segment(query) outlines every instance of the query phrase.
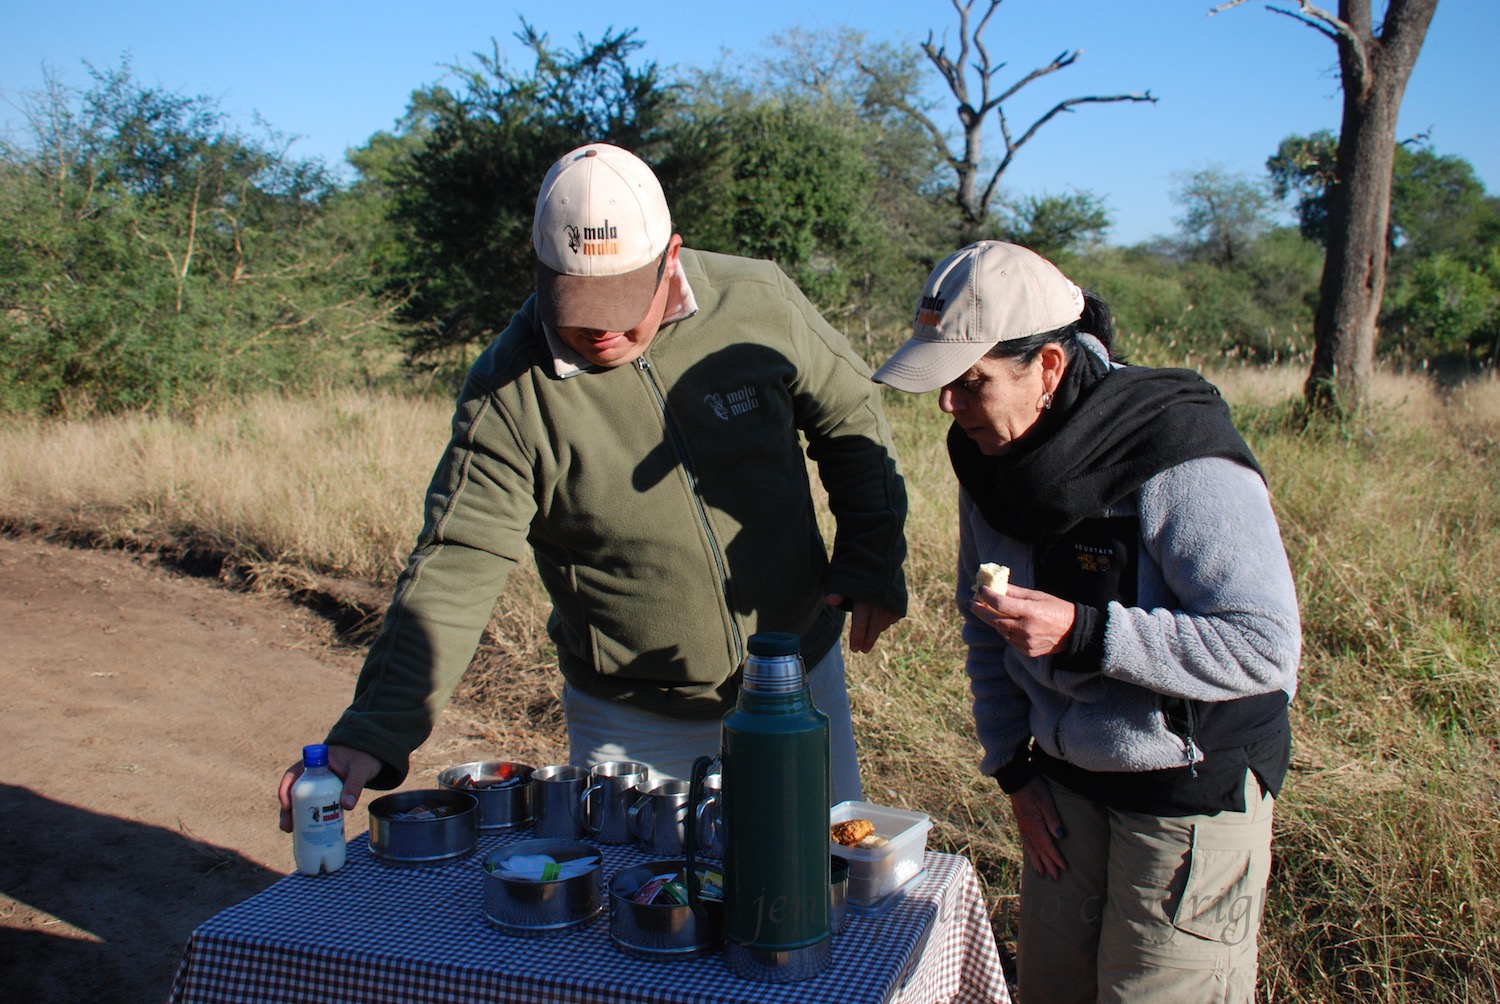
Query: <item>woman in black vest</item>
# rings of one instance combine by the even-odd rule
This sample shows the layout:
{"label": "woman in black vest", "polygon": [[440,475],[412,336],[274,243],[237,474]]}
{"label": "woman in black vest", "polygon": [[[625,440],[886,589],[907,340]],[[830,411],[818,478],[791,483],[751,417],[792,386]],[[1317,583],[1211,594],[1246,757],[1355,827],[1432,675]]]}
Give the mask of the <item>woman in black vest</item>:
{"label": "woman in black vest", "polygon": [[[1257,935],[1269,868],[1272,809],[1289,761],[1288,702],[1295,693],[1301,627],[1293,581],[1261,471],[1215,388],[1191,371],[1126,366],[1112,355],[1113,327],[1107,307],[1038,255],[1016,245],[984,240],[940,262],[924,286],[911,337],[875,375],[876,380],[910,392],[939,391],[939,407],[954,419],[946,443],[960,487],[957,592],[983,767],[1010,797],[1024,858],[1018,961],[1020,992],[1030,1002],[1253,999]],[[1009,587],[975,587],[981,563],[1008,567]]]}

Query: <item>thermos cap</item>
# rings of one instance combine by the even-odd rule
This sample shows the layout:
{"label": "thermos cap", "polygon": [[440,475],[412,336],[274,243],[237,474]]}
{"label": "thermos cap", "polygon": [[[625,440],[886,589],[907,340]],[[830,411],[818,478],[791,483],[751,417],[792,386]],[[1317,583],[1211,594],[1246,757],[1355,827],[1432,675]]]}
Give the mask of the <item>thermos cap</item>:
{"label": "thermos cap", "polygon": [[759,632],[751,636],[748,642],[748,653],[757,656],[792,656],[800,654],[801,636],[791,632]]}
{"label": "thermos cap", "polygon": [[748,642],[748,657],[744,665],[742,688],[748,692],[784,694],[795,693],[806,688],[804,668],[800,654],[800,638],[796,633],[782,632],[763,632],[752,635]]}

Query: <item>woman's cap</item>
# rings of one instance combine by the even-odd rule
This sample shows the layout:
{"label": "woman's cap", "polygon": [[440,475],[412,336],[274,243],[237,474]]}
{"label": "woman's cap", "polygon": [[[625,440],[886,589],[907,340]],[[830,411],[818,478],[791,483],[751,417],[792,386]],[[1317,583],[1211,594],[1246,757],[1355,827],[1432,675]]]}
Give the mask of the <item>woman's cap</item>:
{"label": "woman's cap", "polygon": [[875,380],[911,393],[937,390],[957,379],[1000,342],[1024,338],[1065,327],[1082,317],[1084,302],[1082,291],[1046,259],[1019,245],[990,240],[973,243],[946,257],[929,275],[918,302],[911,336],[874,375]]}
{"label": "woman's cap", "polygon": [[661,262],[672,234],[671,216],[660,183],[646,163],[624,149],[596,142],[570,151],[555,163],[542,182],[535,210],[532,241],[537,257],[537,301],[542,320],[549,325],[613,331],[631,330],[646,315],[661,276]]}

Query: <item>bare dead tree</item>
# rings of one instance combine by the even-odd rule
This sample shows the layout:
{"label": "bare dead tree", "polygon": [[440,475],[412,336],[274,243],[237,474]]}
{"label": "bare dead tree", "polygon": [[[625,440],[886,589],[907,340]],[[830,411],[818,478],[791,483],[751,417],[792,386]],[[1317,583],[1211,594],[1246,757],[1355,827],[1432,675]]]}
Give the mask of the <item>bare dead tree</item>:
{"label": "bare dead tree", "polygon": [[[947,137],[928,117],[915,108],[906,108],[922,125],[945,160],[957,175],[956,202],[966,221],[975,225],[985,221],[999,181],[1022,147],[1047,123],[1058,115],[1084,104],[1122,102],[1157,102],[1148,89],[1145,93],[1072,97],[1058,102],[1016,136],[1003,104],[1032,82],[1074,64],[1083,50],[1067,50],[1001,90],[994,78],[1008,64],[993,61],[983,35],[1002,0],[990,0],[971,31],[973,10],[978,0],[951,0],[959,17],[958,52],[951,56],[945,41],[936,41],[931,31],[921,47],[957,100],[957,113],[963,132],[962,153],[956,156],[949,148]],[[992,112],[997,122],[1005,149],[980,193],[978,189],[983,159],[983,128]],[[970,86],[970,72],[976,75],[977,93]]]}
{"label": "bare dead tree", "polygon": [[[1386,282],[1387,238],[1397,119],[1402,98],[1438,0],[1390,0],[1378,31],[1372,19],[1371,0],[1339,0],[1337,16],[1304,0],[1285,0],[1266,9],[1302,23],[1330,39],[1337,46],[1343,95],[1341,125],[1330,194],[1326,252],[1314,325],[1314,357],[1303,395],[1313,412],[1334,416],[1358,412],[1367,403],[1373,368],[1378,316]],[[1210,15],[1243,4],[1246,0],[1231,0],[1209,10]]]}

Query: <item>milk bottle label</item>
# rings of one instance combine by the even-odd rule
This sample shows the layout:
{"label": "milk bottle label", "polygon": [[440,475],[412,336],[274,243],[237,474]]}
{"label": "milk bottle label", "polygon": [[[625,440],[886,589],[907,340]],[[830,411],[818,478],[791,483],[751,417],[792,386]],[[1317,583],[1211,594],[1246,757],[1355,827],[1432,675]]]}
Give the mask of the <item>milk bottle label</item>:
{"label": "milk bottle label", "polygon": [[309,844],[323,846],[341,843],[343,839],[341,806],[337,801],[332,804],[320,806],[315,804],[307,807],[310,823],[304,831],[304,839]]}

